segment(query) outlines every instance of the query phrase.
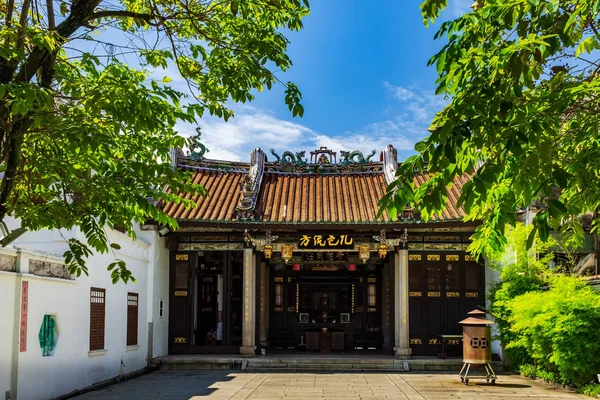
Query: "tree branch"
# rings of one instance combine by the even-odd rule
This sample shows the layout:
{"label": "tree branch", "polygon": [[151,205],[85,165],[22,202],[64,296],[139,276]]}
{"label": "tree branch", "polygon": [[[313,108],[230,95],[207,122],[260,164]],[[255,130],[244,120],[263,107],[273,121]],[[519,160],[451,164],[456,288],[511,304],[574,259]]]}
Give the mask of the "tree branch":
{"label": "tree branch", "polygon": [[9,0],[7,4],[6,16],[5,23],[7,28],[11,26],[12,24],[12,18],[14,7],[14,0]]}
{"label": "tree branch", "polygon": [[590,20],[588,23],[588,24],[592,29],[594,32],[596,37],[599,38],[600,38],[600,34],[594,24],[593,21]]}
{"label": "tree branch", "polygon": [[17,39],[17,48],[21,48],[24,46],[25,38],[25,29],[27,22],[31,0],[23,0],[22,8],[19,22],[20,24],[19,29],[19,33]]}
{"label": "tree branch", "polygon": [[163,19],[158,16],[151,14],[138,13],[130,11],[120,10],[107,10],[95,12],[90,15],[86,18],[86,21],[89,21],[97,19],[114,17],[115,18],[129,18],[140,19],[145,21],[149,23],[154,19]]}
{"label": "tree branch", "polygon": [[48,25],[49,30],[54,30],[55,28],[55,22],[53,4],[53,0],[46,0],[47,11]]}

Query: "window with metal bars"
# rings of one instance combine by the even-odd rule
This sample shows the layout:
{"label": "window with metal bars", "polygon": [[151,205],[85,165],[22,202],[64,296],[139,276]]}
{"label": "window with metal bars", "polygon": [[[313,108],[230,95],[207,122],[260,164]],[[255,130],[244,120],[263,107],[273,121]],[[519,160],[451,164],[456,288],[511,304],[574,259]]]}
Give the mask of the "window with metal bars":
{"label": "window with metal bars", "polygon": [[90,293],[90,351],[99,350],[104,350],[105,334],[105,307],[106,293],[105,289],[92,287]]}
{"label": "window with metal bars", "polygon": [[138,344],[138,294],[130,292],[127,295],[127,337],[126,335],[127,346],[132,346]]}

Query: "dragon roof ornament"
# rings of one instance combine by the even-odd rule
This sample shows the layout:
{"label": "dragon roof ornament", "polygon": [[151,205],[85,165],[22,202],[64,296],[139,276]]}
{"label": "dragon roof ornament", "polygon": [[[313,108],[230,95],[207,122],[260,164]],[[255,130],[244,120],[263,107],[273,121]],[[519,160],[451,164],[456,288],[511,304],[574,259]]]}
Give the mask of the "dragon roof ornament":
{"label": "dragon roof ornament", "polygon": [[196,135],[191,136],[188,140],[189,151],[188,154],[189,158],[195,161],[200,161],[204,159],[204,155],[209,151],[206,146],[202,144],[200,140],[201,136],[201,128],[197,126],[196,131]]}
{"label": "dragon roof ornament", "polygon": [[304,151],[294,153],[286,151],[280,155],[276,153],[274,149],[270,149],[270,153],[276,158],[272,162],[268,163],[267,172],[286,172],[325,174],[355,172],[381,172],[381,164],[372,160],[376,153],[375,149],[365,157],[363,153],[359,150],[351,151],[340,151],[341,159],[337,159],[337,152],[330,150],[326,147],[320,147],[320,148],[310,152],[310,161],[306,160]]}
{"label": "dragon roof ornament", "polygon": [[341,162],[342,165],[361,164],[370,163],[372,157],[377,153],[374,148],[371,153],[365,158],[362,152],[357,150],[352,152],[348,151],[340,151],[340,153],[343,158]]}

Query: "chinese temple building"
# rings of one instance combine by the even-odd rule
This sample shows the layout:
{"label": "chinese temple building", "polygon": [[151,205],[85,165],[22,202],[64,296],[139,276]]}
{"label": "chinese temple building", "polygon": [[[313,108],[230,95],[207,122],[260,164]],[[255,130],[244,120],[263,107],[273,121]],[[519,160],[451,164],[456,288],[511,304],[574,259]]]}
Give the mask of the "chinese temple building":
{"label": "chinese temple building", "polygon": [[[461,354],[460,340],[450,338],[461,333],[459,322],[468,311],[485,304],[486,267],[465,252],[476,223],[463,222],[464,212],[456,203],[467,177],[458,178],[449,189],[446,211],[425,223],[407,207],[394,221],[386,212],[378,218],[378,202],[395,176],[398,162],[396,149],[389,144],[375,159],[375,151],[365,157],[361,152],[337,152],[323,148],[310,152],[267,154],[260,149],[253,150],[248,163],[208,160],[194,150],[187,156],[179,149],[172,154],[174,167],[191,172],[193,182],[205,186],[208,196],[185,195],[197,205],[191,209],[176,203],[159,204],[163,211],[178,221],[180,229],[166,234],[170,251],[169,294],[169,354],[222,353],[250,356],[260,353],[261,348],[328,353],[332,351],[377,351],[404,358],[439,354],[442,339],[447,353]],[[416,183],[421,184],[428,179],[428,173],[416,177]]]}

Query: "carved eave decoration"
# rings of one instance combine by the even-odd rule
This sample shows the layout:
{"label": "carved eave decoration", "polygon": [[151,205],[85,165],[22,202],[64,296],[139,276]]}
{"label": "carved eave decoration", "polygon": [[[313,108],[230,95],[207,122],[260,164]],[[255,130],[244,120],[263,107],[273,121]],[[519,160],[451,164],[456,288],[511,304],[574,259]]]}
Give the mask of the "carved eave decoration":
{"label": "carved eave decoration", "polygon": [[[383,164],[383,169],[385,178],[388,185],[392,183],[397,178],[396,176],[398,169],[398,163],[397,150],[391,145],[387,145],[385,149],[381,153],[380,158]],[[416,221],[421,220],[421,215],[417,212],[409,204],[404,208],[402,213],[398,213],[398,220],[403,221]]]}
{"label": "carved eave decoration", "polygon": [[235,209],[234,220],[243,221],[253,221],[255,218],[256,205],[264,171],[264,166],[266,158],[265,154],[260,148],[256,148],[251,154],[250,167],[247,175],[244,176],[240,182],[240,189],[241,193],[238,205]]}
{"label": "carved eave decoration", "polygon": [[380,245],[389,250],[393,249],[393,248],[398,246],[403,247],[408,243],[408,229],[404,228],[403,232],[399,237],[389,238],[387,237],[385,228],[380,231],[380,235],[375,235],[371,237],[376,241],[380,243]]}
{"label": "carved eave decoration", "polygon": [[395,180],[396,174],[398,167],[398,163],[397,150],[391,145],[387,145],[381,154],[380,158],[383,163],[383,169],[386,181],[388,185]]}

